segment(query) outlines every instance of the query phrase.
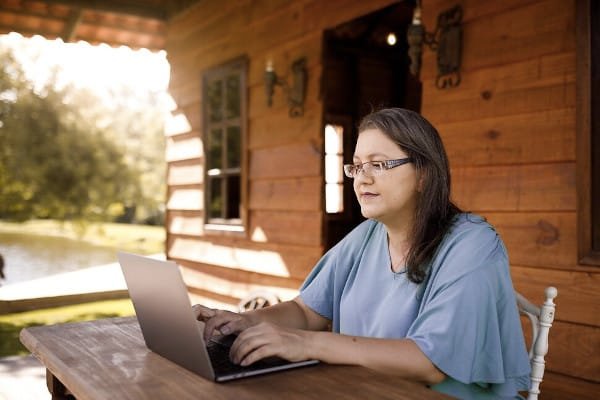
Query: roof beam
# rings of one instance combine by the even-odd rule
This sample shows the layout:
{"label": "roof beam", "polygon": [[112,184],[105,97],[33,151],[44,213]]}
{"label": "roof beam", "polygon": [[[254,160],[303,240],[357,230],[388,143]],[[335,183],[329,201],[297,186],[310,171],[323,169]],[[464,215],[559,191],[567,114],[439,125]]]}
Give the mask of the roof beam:
{"label": "roof beam", "polygon": [[67,21],[66,20],[65,28],[61,36],[64,42],[73,42],[76,36],[76,31],[81,21],[82,13],[82,9],[79,7],[74,7],[72,10],[70,15]]}
{"label": "roof beam", "polygon": [[139,1],[129,0],[44,0],[45,3],[50,4],[58,4],[90,10],[137,16],[145,18],[149,18],[164,21],[167,16],[164,8]]}

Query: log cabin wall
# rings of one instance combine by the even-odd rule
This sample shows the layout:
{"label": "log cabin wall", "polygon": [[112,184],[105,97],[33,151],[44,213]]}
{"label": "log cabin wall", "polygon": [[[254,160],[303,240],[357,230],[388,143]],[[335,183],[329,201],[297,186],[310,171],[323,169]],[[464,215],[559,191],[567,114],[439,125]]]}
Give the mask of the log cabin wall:
{"label": "log cabin wall", "polygon": [[[204,0],[169,22],[166,48],[173,72],[169,89],[178,107],[172,113],[190,122],[168,133],[167,256],[181,263],[190,292],[208,302],[233,305],[252,289],[267,288],[289,299],[323,252],[322,102],[319,96],[323,31],[389,5],[392,1],[312,0],[284,1],[234,1]],[[600,379],[600,269],[577,264],[577,248],[575,92],[575,0],[422,0],[425,26],[432,31],[438,13],[458,3],[464,9],[462,79],[460,87],[442,91],[435,88],[435,54],[425,49],[421,78],[423,82],[422,113],[438,128],[446,145],[452,166],[454,199],[464,209],[479,213],[496,226],[508,247],[515,288],[539,304],[545,285],[558,287],[557,316],[550,334],[550,348],[542,391],[542,399],[597,399]],[[244,235],[220,235],[203,231],[203,166],[201,78],[203,71],[241,56],[248,58],[247,195],[248,228]],[[287,76],[290,63],[301,55],[307,57],[308,85],[304,117],[291,119],[279,86],[276,90],[273,108],[267,108],[262,79],[267,58],[272,60],[278,73]]]}
{"label": "log cabin wall", "polygon": [[[206,303],[232,306],[252,290],[268,289],[286,300],[296,295],[298,287],[323,253],[323,167],[322,101],[320,97],[321,61],[323,31],[393,3],[381,0],[367,2],[346,0],[334,1],[308,0],[301,1],[267,0],[257,1],[205,0],[169,21],[166,50],[172,68],[170,90],[177,107],[173,112],[174,120],[181,122],[167,132],[168,191],[167,198],[167,256],[181,263],[190,292]],[[246,166],[247,172],[246,206],[248,225],[245,234],[218,234],[204,230],[203,191],[204,157],[202,138],[202,72],[241,56],[248,58]],[[271,59],[278,75],[288,76],[291,63],[299,57],[307,57],[308,80],[304,116],[290,119],[281,87],[276,88],[272,108],[267,107],[263,79],[266,61]]]}
{"label": "log cabin wall", "polygon": [[457,88],[442,91],[435,88],[435,54],[426,49],[421,77],[423,83],[422,114],[437,127],[446,145],[452,169],[454,199],[460,207],[483,215],[497,228],[508,248],[515,288],[538,304],[543,301],[543,288],[552,284],[558,288],[556,319],[550,333],[546,375],[541,387],[541,399],[594,399],[600,394],[600,267],[579,265],[577,251],[576,134],[576,74],[575,1],[553,0],[533,1],[527,0],[487,1],[423,0],[424,26],[433,30],[438,13],[458,3],[463,7],[463,36],[462,81]]}

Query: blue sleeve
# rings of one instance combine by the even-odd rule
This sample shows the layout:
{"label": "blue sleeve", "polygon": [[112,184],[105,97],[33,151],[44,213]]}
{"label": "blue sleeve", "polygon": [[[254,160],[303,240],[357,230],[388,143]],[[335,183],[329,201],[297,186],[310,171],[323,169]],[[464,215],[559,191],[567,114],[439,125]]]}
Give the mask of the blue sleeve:
{"label": "blue sleeve", "polygon": [[339,244],[324,255],[319,261],[308,276],[300,289],[300,296],[305,304],[311,309],[327,319],[332,320],[333,316],[334,282],[336,261]]}
{"label": "blue sleeve", "polygon": [[508,265],[506,251],[500,239],[492,228],[485,223],[470,231],[457,233],[452,239],[441,246],[432,266],[418,315],[408,331],[407,337],[413,340],[423,352],[440,370],[453,379],[466,384],[495,385],[492,390],[499,395],[525,389],[528,383],[529,364]]}
{"label": "blue sleeve", "polygon": [[310,273],[300,288],[300,297],[307,306],[322,316],[332,321],[333,331],[339,332],[340,301],[343,290],[350,275],[357,267],[361,256],[369,242],[372,234],[378,225],[375,221],[367,220],[350,232],[347,236],[324,255]]}

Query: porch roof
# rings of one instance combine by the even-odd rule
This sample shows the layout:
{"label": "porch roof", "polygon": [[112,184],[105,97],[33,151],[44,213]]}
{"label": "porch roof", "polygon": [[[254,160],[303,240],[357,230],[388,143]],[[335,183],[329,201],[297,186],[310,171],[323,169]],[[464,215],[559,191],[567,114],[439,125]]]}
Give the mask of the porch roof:
{"label": "porch roof", "polygon": [[94,44],[106,43],[112,46],[126,45],[132,48],[145,48],[155,51],[164,49],[166,41],[166,22],[168,18],[190,6],[199,0],[2,0],[0,4],[0,34],[17,32],[25,36],[40,35],[48,39],[60,38],[66,42],[74,42],[82,40]]}

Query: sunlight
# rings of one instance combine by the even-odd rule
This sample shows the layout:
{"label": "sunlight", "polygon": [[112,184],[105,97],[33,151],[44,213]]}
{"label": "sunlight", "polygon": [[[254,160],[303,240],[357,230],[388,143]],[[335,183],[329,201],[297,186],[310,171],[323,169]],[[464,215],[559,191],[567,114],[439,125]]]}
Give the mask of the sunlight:
{"label": "sunlight", "polygon": [[116,48],[105,45],[92,45],[86,42],[66,43],[60,39],[49,40],[37,35],[27,39],[19,34],[13,32],[7,35],[0,35],[0,45],[12,48],[17,59],[22,65],[27,78],[34,83],[34,88],[39,92],[55,73],[57,90],[69,84],[91,90],[109,104],[114,95],[113,89],[125,85],[137,91],[166,92],[170,75],[170,68],[165,51],[153,52],[146,49],[134,50],[124,46]]}

